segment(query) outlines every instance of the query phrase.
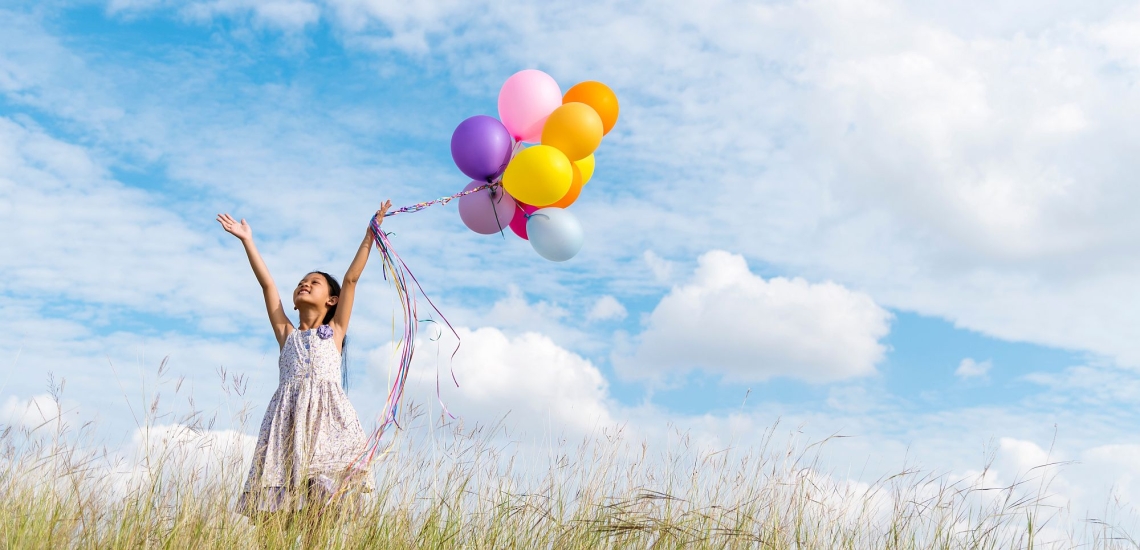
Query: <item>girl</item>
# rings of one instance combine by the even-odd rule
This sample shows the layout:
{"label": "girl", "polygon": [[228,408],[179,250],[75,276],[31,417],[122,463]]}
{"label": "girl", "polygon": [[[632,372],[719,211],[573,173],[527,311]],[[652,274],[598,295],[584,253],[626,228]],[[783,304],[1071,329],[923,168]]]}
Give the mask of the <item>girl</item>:
{"label": "girl", "polygon": [[[279,346],[279,385],[266,410],[248,477],[238,503],[238,512],[258,520],[283,512],[291,518],[293,512],[311,508],[318,509],[347,484],[365,492],[373,490],[373,482],[368,472],[354,467],[354,461],[364,449],[366,438],[355,412],[340,384],[343,347],[353,304],[356,285],[368,259],[373,240],[368,230],[340,284],[330,275],[315,270],[301,279],[292,292],[294,309],[299,311],[300,326],[296,328],[286,316],[276,286],[253,241],[251,228],[244,219],[239,223],[227,214],[219,214],[217,220],[225,230],[241,240],[255,275],[261,286],[270,321]],[[392,203],[386,200],[376,215],[379,223]]]}

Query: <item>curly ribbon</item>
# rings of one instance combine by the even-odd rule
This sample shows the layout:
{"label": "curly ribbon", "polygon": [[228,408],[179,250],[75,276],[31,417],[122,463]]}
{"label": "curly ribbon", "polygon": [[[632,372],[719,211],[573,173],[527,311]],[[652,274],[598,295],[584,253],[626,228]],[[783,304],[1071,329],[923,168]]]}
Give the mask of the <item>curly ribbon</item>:
{"label": "curly ribbon", "polygon": [[[381,255],[385,280],[391,281],[397,292],[403,315],[403,333],[397,345],[399,357],[395,375],[378,426],[369,437],[363,450],[350,464],[348,470],[366,471],[375,458],[386,455],[392,444],[382,445],[385,433],[392,427],[400,428],[398,421],[398,414],[414,353],[419,322],[428,320],[420,320],[416,294],[422,296],[455,337],[459,340],[458,333],[426,293],[416,277],[393,248],[386,233],[381,230],[378,218],[374,216],[370,225],[373,237]],[[496,182],[451,196],[405,207],[386,213],[386,217],[401,212],[414,212],[435,204],[444,204],[458,197],[481,190],[496,187]],[[448,417],[454,418],[442,400],[439,375],[437,370],[436,383],[437,398]],[[332,498],[339,496],[347,487],[346,483]],[[458,386],[453,368],[450,373],[453,382]],[[459,347],[458,343],[450,358],[454,359]]]}
{"label": "curly ribbon", "polygon": [[[390,389],[379,425],[368,438],[364,450],[351,462],[346,470],[346,480],[355,472],[366,472],[375,458],[386,455],[392,449],[392,442],[382,445],[384,435],[390,427],[400,428],[397,418],[413,356],[419,323],[426,320],[419,319],[416,293],[422,296],[459,342],[459,334],[427,295],[414,275],[403,260],[394,250],[388,238],[388,234],[381,230],[378,218],[374,215],[370,224],[374,240],[381,253],[385,280],[390,280],[396,289],[403,312],[404,330],[397,347],[400,356],[395,376]],[[501,176],[483,185],[445,197],[402,207],[386,212],[384,217],[405,213],[416,212],[437,204],[445,204],[457,198],[484,190],[494,191],[501,186]],[[437,398],[443,410],[449,417],[454,418],[443,402],[441,395],[439,373],[437,368],[436,379]],[[350,485],[344,482],[339,490],[330,498],[330,502],[343,494]],[[512,149],[512,157],[522,149],[522,142],[516,142]],[[450,373],[453,383],[458,386],[453,368]],[[453,360],[459,348],[459,343],[450,356]]]}

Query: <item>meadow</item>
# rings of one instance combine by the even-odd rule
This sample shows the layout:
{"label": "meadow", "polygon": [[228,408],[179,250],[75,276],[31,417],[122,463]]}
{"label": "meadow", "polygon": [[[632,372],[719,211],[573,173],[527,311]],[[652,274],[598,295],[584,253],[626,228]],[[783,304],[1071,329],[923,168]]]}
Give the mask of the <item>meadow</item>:
{"label": "meadow", "polygon": [[[1049,493],[1050,464],[1007,486],[990,486],[985,474],[956,480],[947,474],[910,469],[865,484],[822,470],[818,453],[829,441],[800,442],[783,434],[796,431],[775,423],[758,445],[741,448],[706,449],[681,432],[667,448],[655,448],[614,429],[577,442],[550,441],[537,459],[499,425],[477,426],[434,418],[415,405],[405,409],[403,426],[388,453],[374,465],[378,491],[365,496],[360,506],[338,514],[305,515],[257,526],[232,511],[247,470],[249,439],[236,430],[215,429],[216,420],[188,407],[166,407],[157,387],[132,407],[138,426],[130,453],[97,445],[92,424],[71,425],[63,418],[62,384],[53,387],[53,410],[39,411],[42,423],[0,426],[0,544],[7,548],[641,548],[893,549],[1137,548],[1137,542],[1111,522],[1111,505],[1100,518],[1075,517]],[[242,378],[220,371],[226,393],[237,402],[243,397]],[[226,411],[240,424],[250,421],[249,406]],[[180,393],[181,382],[166,382],[167,395]]]}

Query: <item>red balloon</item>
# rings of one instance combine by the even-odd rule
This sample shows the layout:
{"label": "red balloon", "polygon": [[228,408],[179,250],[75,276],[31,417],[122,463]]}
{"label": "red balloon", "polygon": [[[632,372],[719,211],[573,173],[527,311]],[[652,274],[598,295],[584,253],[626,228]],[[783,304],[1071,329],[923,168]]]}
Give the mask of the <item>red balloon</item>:
{"label": "red balloon", "polygon": [[516,201],[517,205],[514,215],[509,225],[512,231],[521,238],[525,240],[529,240],[526,232],[527,216],[534,212],[539,208]]}

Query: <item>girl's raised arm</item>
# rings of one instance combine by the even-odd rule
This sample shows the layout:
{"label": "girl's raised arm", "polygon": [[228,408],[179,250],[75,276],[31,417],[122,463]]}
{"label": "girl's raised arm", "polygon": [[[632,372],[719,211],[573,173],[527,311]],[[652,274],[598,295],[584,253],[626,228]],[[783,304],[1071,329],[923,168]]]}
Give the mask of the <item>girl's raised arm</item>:
{"label": "girl's raised arm", "polygon": [[[340,341],[346,333],[352,310],[356,285],[368,260],[373,241],[371,226],[369,226],[352,262],[342,280],[340,296],[337,303],[337,310],[331,322],[336,341]],[[391,200],[384,202],[376,214],[378,225],[382,222],[387,211],[391,206]]]}
{"label": "girl's raised arm", "polygon": [[278,290],[272,278],[253,241],[252,230],[243,218],[240,222],[236,222],[229,214],[219,214],[217,220],[225,230],[241,240],[255,275],[263,291],[263,295],[269,318],[276,338],[280,346],[284,345],[285,339],[294,328],[290,320],[285,315]]}

